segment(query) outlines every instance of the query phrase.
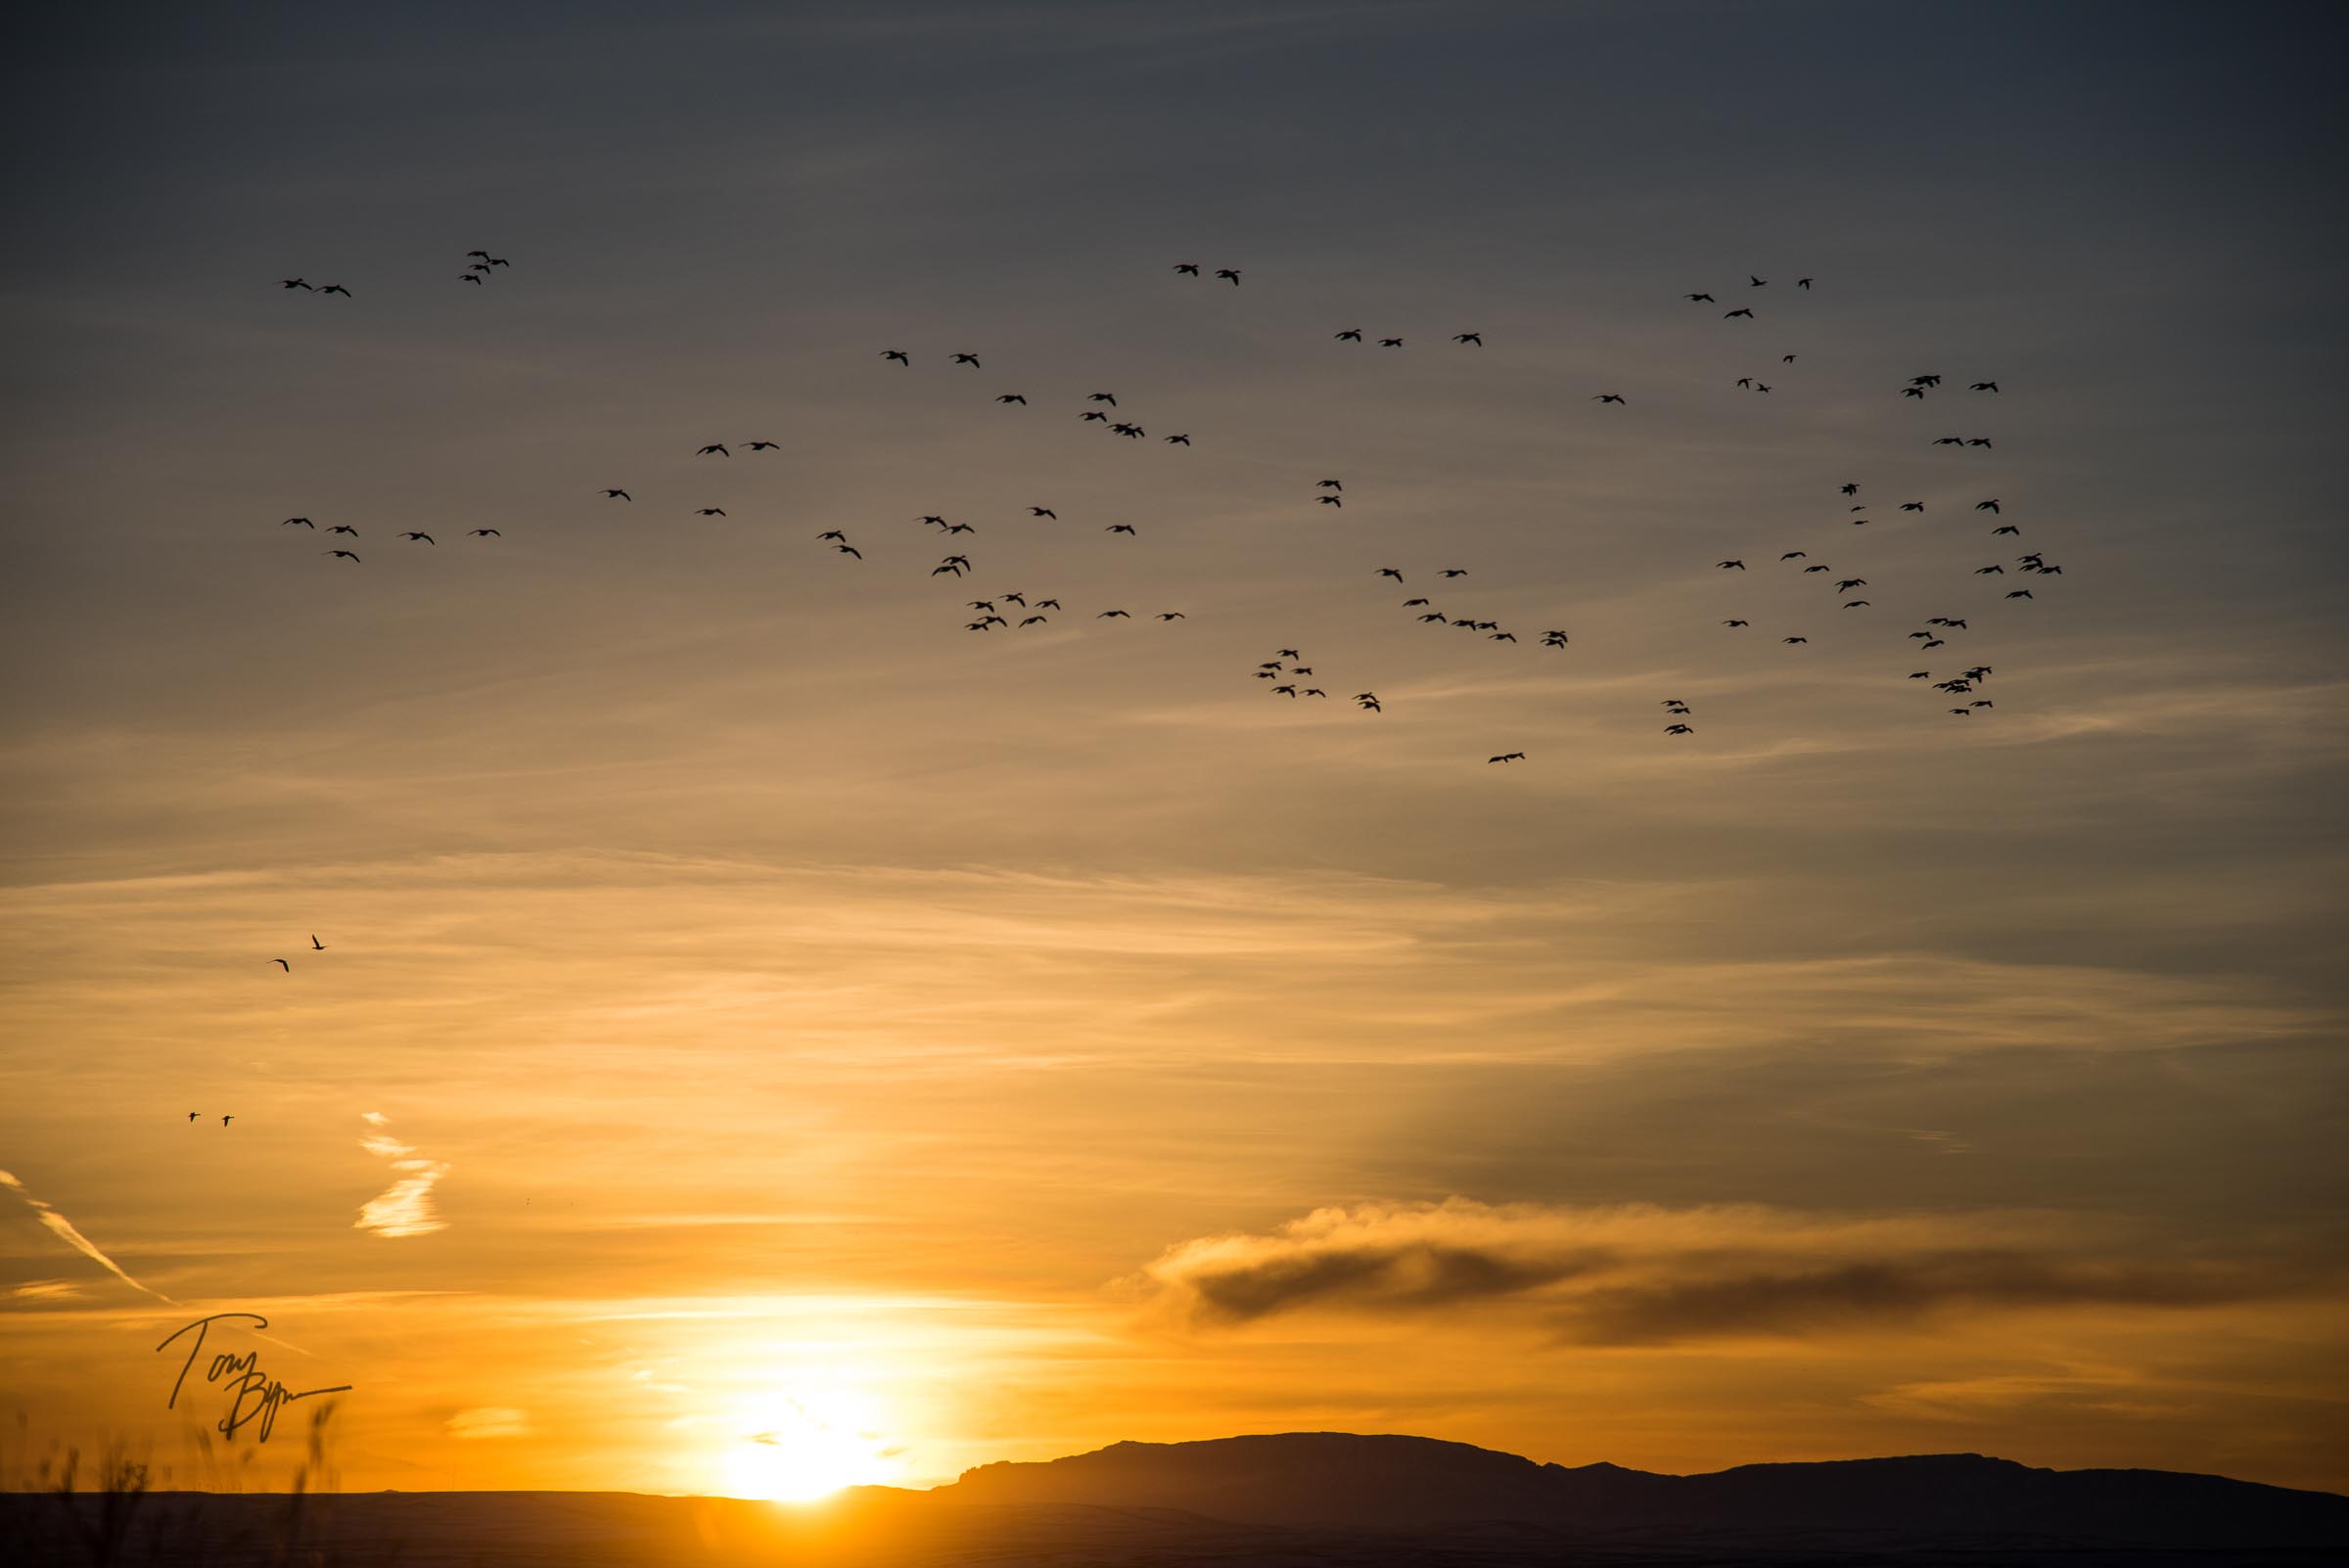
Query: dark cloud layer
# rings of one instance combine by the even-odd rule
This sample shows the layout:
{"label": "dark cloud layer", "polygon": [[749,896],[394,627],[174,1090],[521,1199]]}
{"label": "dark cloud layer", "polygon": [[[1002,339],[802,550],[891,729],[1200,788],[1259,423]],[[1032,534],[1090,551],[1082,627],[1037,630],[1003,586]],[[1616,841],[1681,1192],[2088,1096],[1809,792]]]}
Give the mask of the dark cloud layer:
{"label": "dark cloud layer", "polygon": [[[1536,1316],[1569,1342],[1646,1346],[1755,1335],[1823,1335],[1899,1327],[1953,1314],[2056,1309],[2182,1309],[2273,1299],[2322,1283],[2323,1271],[2287,1254],[2223,1259],[2174,1253],[2129,1258],[2111,1241],[2099,1250],[2063,1224],[2044,1220],[1921,1219],[1854,1221],[1762,1210],[1491,1208],[1454,1199],[1443,1204],[1319,1210],[1267,1235],[1205,1238],[1173,1248],[1145,1271],[1167,1302],[1199,1324],[1236,1324],[1313,1309],[1398,1316],[1500,1303]],[[2002,1230],[2017,1237],[2011,1245],[1982,1244]]]}

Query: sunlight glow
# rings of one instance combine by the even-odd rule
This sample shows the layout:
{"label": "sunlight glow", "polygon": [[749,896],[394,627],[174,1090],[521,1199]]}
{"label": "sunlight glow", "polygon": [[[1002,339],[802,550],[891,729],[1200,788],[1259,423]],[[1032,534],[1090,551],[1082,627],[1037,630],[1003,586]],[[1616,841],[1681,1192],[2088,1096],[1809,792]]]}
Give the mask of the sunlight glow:
{"label": "sunlight glow", "polygon": [[813,1390],[803,1386],[772,1392],[742,1405],[745,1431],[722,1452],[725,1495],[781,1501],[809,1501],[848,1487],[887,1482],[895,1472],[892,1451],[870,1421],[862,1401],[840,1389]]}

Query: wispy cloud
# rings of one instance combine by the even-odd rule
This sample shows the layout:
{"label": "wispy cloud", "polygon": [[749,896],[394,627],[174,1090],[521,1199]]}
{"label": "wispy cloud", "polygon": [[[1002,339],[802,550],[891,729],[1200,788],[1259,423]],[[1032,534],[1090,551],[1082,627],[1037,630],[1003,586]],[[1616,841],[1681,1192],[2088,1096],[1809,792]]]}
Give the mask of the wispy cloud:
{"label": "wispy cloud", "polygon": [[[391,1238],[425,1234],[446,1228],[432,1205],[433,1188],[450,1168],[445,1163],[418,1157],[417,1149],[378,1130],[361,1137],[361,1147],[368,1153],[391,1160],[393,1170],[405,1173],[385,1191],[362,1205],[353,1226]],[[380,1113],[367,1112],[361,1118],[372,1128],[381,1130],[389,1120]]]}
{"label": "wispy cloud", "polygon": [[[83,1234],[69,1219],[45,1202],[31,1195],[22,1181],[11,1173],[0,1169],[0,1184],[16,1192],[33,1211],[44,1225],[74,1249],[100,1265],[124,1283],[159,1300],[169,1302],[170,1298],[142,1284],[116,1264]],[[50,1294],[70,1294],[69,1290]]]}

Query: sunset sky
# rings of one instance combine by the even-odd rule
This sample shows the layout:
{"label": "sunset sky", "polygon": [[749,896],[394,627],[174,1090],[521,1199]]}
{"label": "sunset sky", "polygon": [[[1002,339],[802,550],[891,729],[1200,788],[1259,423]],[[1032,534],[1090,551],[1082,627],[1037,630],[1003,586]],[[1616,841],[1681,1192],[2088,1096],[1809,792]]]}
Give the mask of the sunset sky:
{"label": "sunset sky", "polygon": [[[187,1485],[283,1485],[314,1403],[199,1452],[226,1398],[157,1343],[208,1314],[266,1315],[221,1342],[296,1391],[336,1385],[341,1486],[801,1494],[1142,1441],[1297,1430],[1422,1433],[1557,1461],[1666,1469],[1938,1451],[2349,1488],[2344,1367],[2340,541],[2339,20],[2300,6],[1776,3],[885,3],[53,10],[13,54],[5,593],[0,919],[0,1469],[120,1440]],[[1047,623],[967,632],[971,599],[1059,598]],[[1329,697],[1281,697],[1251,674],[1288,648]],[[1411,597],[1520,637],[1417,623]],[[1144,439],[1079,421],[1106,391]],[[1907,675],[1996,669],[1955,700]]]}

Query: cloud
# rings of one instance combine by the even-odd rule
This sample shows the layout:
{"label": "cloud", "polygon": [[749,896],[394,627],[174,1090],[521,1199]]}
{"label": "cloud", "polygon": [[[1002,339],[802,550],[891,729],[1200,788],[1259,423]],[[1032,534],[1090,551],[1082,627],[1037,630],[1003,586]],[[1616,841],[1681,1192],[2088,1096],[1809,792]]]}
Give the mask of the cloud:
{"label": "cloud", "polygon": [[[417,1157],[417,1149],[380,1130],[361,1137],[360,1146],[368,1153],[391,1160],[393,1170],[406,1173],[384,1192],[364,1203],[353,1225],[391,1238],[425,1234],[446,1228],[433,1208],[432,1189],[450,1169],[445,1163]],[[360,1115],[372,1127],[382,1129],[389,1120],[380,1113],[368,1112]]]}
{"label": "cloud", "polygon": [[77,1251],[99,1264],[126,1284],[159,1300],[168,1302],[173,1300],[137,1281],[81,1233],[68,1219],[45,1202],[34,1197],[13,1174],[0,1169],[0,1184],[16,1192],[34,1212],[44,1225]]}
{"label": "cloud", "polygon": [[1439,1204],[1370,1204],[1316,1210],[1267,1234],[1201,1237],[1170,1248],[1137,1277],[1161,1308],[1195,1325],[1234,1325],[1308,1309],[1401,1316],[1502,1303],[1534,1315],[1568,1342],[1597,1345],[1651,1345],[1761,1335],[1791,1336],[1902,1327],[1957,1311],[2096,1308],[2181,1309],[2269,1298],[2310,1287],[2322,1272],[2286,1259],[2097,1255],[2094,1238],[2046,1216],[1936,1216],[1856,1220],[1752,1207],[1708,1208],[1490,1206],[1453,1197]]}
{"label": "cloud", "polygon": [[484,1407],[462,1410],[449,1417],[443,1425],[452,1438],[463,1440],[509,1438],[529,1435],[531,1430],[527,1412],[512,1407]]}

